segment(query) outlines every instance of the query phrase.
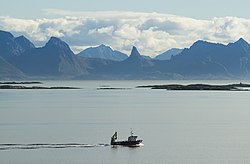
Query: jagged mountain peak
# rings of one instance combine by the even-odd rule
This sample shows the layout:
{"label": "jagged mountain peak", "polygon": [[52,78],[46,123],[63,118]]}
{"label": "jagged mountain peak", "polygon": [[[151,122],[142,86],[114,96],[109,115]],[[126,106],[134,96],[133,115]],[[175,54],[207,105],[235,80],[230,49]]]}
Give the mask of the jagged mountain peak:
{"label": "jagged mountain peak", "polygon": [[128,58],[123,62],[127,63],[125,62],[132,64],[131,67],[131,68],[135,67],[139,68],[137,67],[145,67],[152,66],[153,64],[152,59],[149,57],[141,55],[135,46],[134,45],[131,51],[131,53],[129,57],[130,58]]}
{"label": "jagged mountain peak", "polygon": [[56,37],[51,37],[49,41],[46,43],[45,47],[56,47],[64,49],[70,49],[68,44],[60,39]]}
{"label": "jagged mountain peak", "polygon": [[139,52],[135,46],[133,46],[130,56],[131,57],[141,57],[140,53]]}
{"label": "jagged mountain peak", "polygon": [[239,39],[239,40],[234,43],[235,44],[241,45],[244,46],[249,46],[249,43],[245,40],[242,38]]}
{"label": "jagged mountain peak", "polygon": [[64,41],[62,41],[62,40],[56,37],[53,37],[53,36],[49,39],[48,44],[59,44]]}
{"label": "jagged mountain peak", "polygon": [[0,30],[0,41],[1,45],[0,46],[6,44],[10,44],[16,41],[15,40],[15,39],[13,35],[9,32],[4,31]]}
{"label": "jagged mountain peak", "polygon": [[242,38],[239,38],[239,40],[235,42],[238,42],[243,43],[241,42],[247,43],[247,41]]}
{"label": "jagged mountain peak", "polygon": [[17,56],[21,54],[24,50],[23,49],[16,41],[14,36],[9,32],[4,31],[0,30],[0,54],[4,59],[8,61],[10,59],[15,56]]}
{"label": "jagged mountain peak", "polygon": [[25,50],[33,48],[35,48],[34,44],[24,36],[22,35],[20,36],[15,38],[15,41]]}
{"label": "jagged mountain peak", "polygon": [[5,37],[14,37],[11,33],[6,31],[0,30],[0,36]]}

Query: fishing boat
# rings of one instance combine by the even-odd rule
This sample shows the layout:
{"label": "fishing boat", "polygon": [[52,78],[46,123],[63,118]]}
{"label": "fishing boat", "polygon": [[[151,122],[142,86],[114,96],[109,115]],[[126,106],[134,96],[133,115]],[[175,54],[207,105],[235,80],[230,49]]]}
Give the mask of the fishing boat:
{"label": "fishing boat", "polygon": [[113,136],[111,138],[111,145],[116,145],[129,146],[134,147],[141,146],[142,142],[142,140],[137,140],[137,137],[139,136],[135,136],[131,128],[131,134],[128,138],[128,140],[120,141],[118,141],[118,135],[116,131]]}

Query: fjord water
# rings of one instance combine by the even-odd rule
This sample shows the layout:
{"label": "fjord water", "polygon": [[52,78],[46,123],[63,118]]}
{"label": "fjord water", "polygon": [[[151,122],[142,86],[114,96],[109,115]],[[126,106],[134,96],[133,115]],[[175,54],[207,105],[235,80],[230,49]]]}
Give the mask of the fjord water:
{"label": "fjord water", "polygon": [[[139,85],[181,83],[196,83],[188,81],[62,81],[46,81],[40,85],[49,86],[75,86],[83,88],[78,90],[0,90],[0,163],[7,164],[52,164],[56,163],[65,164],[71,163],[76,164],[80,163],[97,164],[159,164],[163,163],[174,164],[199,164],[250,163],[250,92],[214,91],[177,91],[153,90],[146,88],[134,88]],[[126,139],[130,132],[130,127],[143,140],[144,146],[137,148],[104,146],[103,144],[109,144],[111,135],[118,130],[118,139]],[[222,84],[234,82],[224,81],[204,81],[198,83]],[[98,90],[99,87],[114,87],[127,89],[107,90]],[[72,145],[68,147],[53,146],[53,144]],[[50,146],[43,148],[37,144],[46,144]],[[38,145],[30,149],[31,144]],[[83,145],[73,147],[74,144]],[[16,146],[12,144],[21,144]]]}

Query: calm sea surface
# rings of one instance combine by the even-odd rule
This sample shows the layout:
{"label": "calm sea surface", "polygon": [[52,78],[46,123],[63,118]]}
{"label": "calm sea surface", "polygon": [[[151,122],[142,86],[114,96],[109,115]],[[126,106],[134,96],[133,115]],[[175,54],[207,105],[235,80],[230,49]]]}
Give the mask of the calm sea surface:
{"label": "calm sea surface", "polygon": [[[75,86],[83,88],[78,90],[0,90],[0,164],[127,164],[246,164],[250,163],[250,92],[210,91],[173,91],[144,89],[134,88],[138,85],[163,84],[178,83],[182,84],[195,83],[191,81],[62,81],[44,81],[42,86]],[[119,139],[126,139],[130,133],[130,127],[143,140],[144,146],[138,148],[120,147],[114,148],[103,144],[109,144],[111,135],[117,130]],[[199,83],[221,84],[232,83],[231,81],[199,81]],[[110,87],[127,88],[118,90],[96,90],[100,87]]]}

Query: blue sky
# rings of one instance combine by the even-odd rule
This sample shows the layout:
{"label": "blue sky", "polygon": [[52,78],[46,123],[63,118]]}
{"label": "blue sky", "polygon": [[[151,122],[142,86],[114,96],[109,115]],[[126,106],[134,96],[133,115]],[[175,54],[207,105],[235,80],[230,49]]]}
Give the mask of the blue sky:
{"label": "blue sky", "polygon": [[203,19],[210,19],[214,17],[235,16],[245,18],[250,18],[249,10],[250,2],[249,0],[240,0],[234,1],[230,0],[209,0],[205,1],[201,0],[44,0],[40,1],[32,0],[5,0],[1,2],[0,11],[0,15],[10,16],[14,17],[23,18],[37,18],[46,17],[41,10],[49,8],[69,10],[88,11],[105,11],[109,10],[116,11],[125,11],[148,12],[157,12],[189,17]]}
{"label": "blue sky", "polygon": [[136,46],[143,54],[153,56],[161,53],[171,48],[181,48],[190,47],[196,40],[203,40],[227,44],[230,42],[234,42],[240,38],[250,41],[250,16],[249,12],[250,0],[244,0],[233,1],[223,0],[211,0],[207,1],[197,0],[182,1],[178,0],[90,0],[45,0],[41,1],[29,0],[5,0],[1,2],[0,11],[0,30],[10,31],[15,36],[24,35],[38,46],[42,46],[53,36],[60,38],[68,43],[74,52],[78,52],[88,47],[103,44],[109,45],[114,49],[119,50],[128,54],[132,46]]}

